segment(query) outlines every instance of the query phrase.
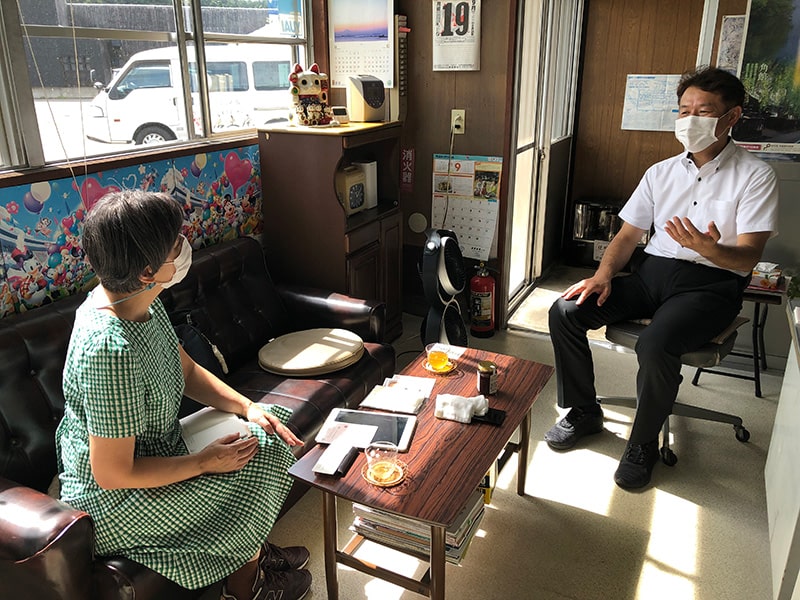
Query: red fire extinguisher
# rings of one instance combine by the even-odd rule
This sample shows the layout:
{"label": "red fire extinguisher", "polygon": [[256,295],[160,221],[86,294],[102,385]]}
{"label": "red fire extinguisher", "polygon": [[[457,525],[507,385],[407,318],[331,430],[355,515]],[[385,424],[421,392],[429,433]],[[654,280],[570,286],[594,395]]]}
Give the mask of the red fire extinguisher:
{"label": "red fire extinguisher", "polygon": [[471,324],[470,328],[471,334],[477,337],[490,337],[494,335],[495,319],[494,306],[495,280],[490,274],[482,261],[477,268],[477,274],[470,279],[471,311]]}

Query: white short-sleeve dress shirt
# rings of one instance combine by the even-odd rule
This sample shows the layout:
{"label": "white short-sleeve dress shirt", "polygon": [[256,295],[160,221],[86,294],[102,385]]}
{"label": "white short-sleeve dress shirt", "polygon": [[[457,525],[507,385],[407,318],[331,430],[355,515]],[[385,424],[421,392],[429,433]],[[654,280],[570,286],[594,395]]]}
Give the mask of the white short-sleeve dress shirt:
{"label": "white short-sleeve dress shirt", "polygon": [[[668,235],[664,228],[666,222],[676,216],[689,218],[699,231],[707,231],[709,223],[713,221],[721,233],[720,244],[735,246],[739,234],[770,231],[773,237],[778,231],[778,190],[776,174],[767,163],[730,141],[718,155],[699,169],[685,152],[655,164],[648,169],[634,192],[619,214],[621,219],[637,228],[648,230],[654,225],[654,232],[644,251],[652,255],[678,259],[718,267],[689,248],[683,248]],[[750,273],[734,271],[744,276]]]}

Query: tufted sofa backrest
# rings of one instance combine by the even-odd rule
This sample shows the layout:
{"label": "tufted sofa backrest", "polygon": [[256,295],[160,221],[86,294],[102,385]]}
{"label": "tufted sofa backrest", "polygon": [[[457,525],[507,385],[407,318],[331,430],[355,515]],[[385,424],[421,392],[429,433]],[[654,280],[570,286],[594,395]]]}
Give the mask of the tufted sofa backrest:
{"label": "tufted sofa backrest", "polygon": [[55,432],[64,410],[64,398],[62,388],[62,373],[76,308],[85,299],[85,294],[78,294],[15,316],[0,320],[0,475],[44,492],[56,472]]}
{"label": "tufted sofa backrest", "polygon": [[271,339],[293,330],[290,317],[274,285],[267,269],[261,244],[253,238],[243,237],[195,252],[192,267],[183,281],[163,291],[160,296],[174,325],[189,322],[194,325],[220,350],[230,370],[234,371],[243,364],[254,359],[263,345]]}

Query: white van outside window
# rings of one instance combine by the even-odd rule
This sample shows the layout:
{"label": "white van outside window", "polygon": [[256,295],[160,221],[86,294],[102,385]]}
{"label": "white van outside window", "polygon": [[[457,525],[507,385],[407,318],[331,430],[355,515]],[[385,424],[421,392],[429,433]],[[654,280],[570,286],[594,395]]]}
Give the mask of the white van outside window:
{"label": "white van outside window", "polygon": [[[198,101],[198,74],[193,50],[189,51],[189,70],[193,103],[191,119],[186,118],[177,47],[148,50],[134,54],[107,86],[101,88],[91,103],[89,111],[90,118],[86,127],[88,139],[109,143],[159,144],[168,141],[189,139],[187,129],[190,119],[197,134],[203,132]],[[208,85],[212,132],[258,127],[277,119],[286,119],[291,101],[288,79],[292,62],[290,46],[277,45],[249,47],[246,43],[226,45],[210,45],[206,47],[206,74]]]}

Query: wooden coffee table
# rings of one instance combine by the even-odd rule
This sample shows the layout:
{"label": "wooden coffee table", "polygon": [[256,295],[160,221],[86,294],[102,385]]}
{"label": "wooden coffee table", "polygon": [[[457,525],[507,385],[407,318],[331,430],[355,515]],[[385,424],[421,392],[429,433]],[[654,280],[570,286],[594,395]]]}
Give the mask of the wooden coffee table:
{"label": "wooden coffee table", "polygon": [[[338,600],[337,562],[437,600],[444,600],[445,564],[445,533],[493,463],[504,452],[518,452],[517,493],[524,496],[530,429],[530,409],[553,372],[553,367],[509,356],[467,348],[453,372],[437,377],[431,397],[419,412],[417,427],[408,452],[401,456],[409,468],[406,480],[393,488],[380,488],[366,482],[360,474],[365,460],[362,453],[344,477],[337,478],[315,474],[312,469],[325,448],[319,445],[310,451],[289,470],[290,475],[322,490],[323,504],[325,569],[329,600]],[[431,532],[429,569],[419,581],[356,558],[353,554],[363,538],[356,535],[344,549],[338,550],[337,498],[430,523]],[[434,413],[436,394],[444,393],[472,396],[477,394],[476,379],[477,362],[492,359],[498,366],[498,392],[490,397],[490,407],[506,411],[506,418],[501,427],[487,424],[464,424],[435,418]],[[424,369],[424,353],[403,370],[402,375],[434,376]],[[520,428],[519,442],[513,445],[508,442],[517,428]]]}

